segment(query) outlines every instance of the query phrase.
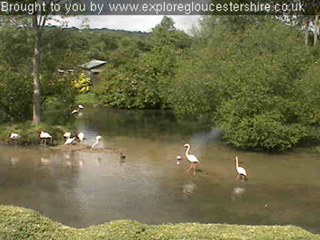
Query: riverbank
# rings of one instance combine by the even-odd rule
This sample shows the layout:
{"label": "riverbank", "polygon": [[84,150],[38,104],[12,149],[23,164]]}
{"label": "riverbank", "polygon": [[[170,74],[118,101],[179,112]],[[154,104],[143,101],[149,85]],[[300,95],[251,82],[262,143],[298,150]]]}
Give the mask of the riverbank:
{"label": "riverbank", "polygon": [[299,227],[291,226],[247,226],[243,225],[211,224],[186,223],[178,224],[148,225],[133,221],[123,220],[110,222],[100,225],[93,226],[83,229],[77,229],[69,227],[53,221],[37,212],[29,209],[18,207],[0,205],[0,239],[42,239],[40,240],[49,239],[70,239],[93,240],[97,239],[122,240],[138,239],[141,240],[165,240],[195,239],[199,240],[204,239],[217,239],[221,240],[240,239],[247,240],[252,239],[285,239],[283,240],[302,239],[307,240],[320,239],[320,235],[311,233]]}
{"label": "riverbank", "polygon": [[[72,131],[74,127],[71,124],[70,126],[52,125],[42,123],[38,126],[33,126],[30,121],[26,122],[13,124],[4,124],[0,125],[0,144],[19,145],[23,146],[32,145],[38,145],[41,143],[40,138],[40,132],[43,131],[50,133],[52,137],[52,141],[47,141],[48,145],[57,145],[62,144],[64,140],[63,138],[63,134],[68,131]],[[18,138],[14,139],[10,139],[10,135],[13,133],[18,134]]]}

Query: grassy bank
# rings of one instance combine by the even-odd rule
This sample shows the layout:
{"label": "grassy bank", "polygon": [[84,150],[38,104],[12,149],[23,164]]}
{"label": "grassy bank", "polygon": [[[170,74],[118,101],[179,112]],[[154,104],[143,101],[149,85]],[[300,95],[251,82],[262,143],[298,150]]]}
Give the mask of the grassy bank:
{"label": "grassy bank", "polygon": [[[40,139],[39,136],[41,131],[49,132],[53,139],[53,145],[55,145],[63,143],[63,133],[68,131],[72,131],[72,125],[68,126],[52,125],[43,123],[38,126],[34,126],[29,122],[23,122],[25,123],[8,124],[4,124],[0,125],[0,143],[4,144],[27,145],[36,145],[40,143]],[[15,133],[19,134],[19,138],[15,140],[10,140],[9,137],[11,133]]]}
{"label": "grassy bank", "polygon": [[275,239],[282,239],[286,240],[291,239],[320,239],[320,235],[313,234],[298,227],[290,226],[248,226],[220,224],[200,224],[196,223],[174,224],[158,225],[158,226],[142,224],[134,221],[115,221],[106,223],[101,225],[93,226],[83,229],[76,229],[68,227],[53,221],[32,210],[18,207],[0,205],[0,239],[4,240],[11,239],[37,239],[41,240],[50,239],[69,239],[94,240],[98,239],[119,240],[187,240],[196,239],[194,240],[208,239],[224,240],[239,239],[244,240],[250,239],[254,240]]}

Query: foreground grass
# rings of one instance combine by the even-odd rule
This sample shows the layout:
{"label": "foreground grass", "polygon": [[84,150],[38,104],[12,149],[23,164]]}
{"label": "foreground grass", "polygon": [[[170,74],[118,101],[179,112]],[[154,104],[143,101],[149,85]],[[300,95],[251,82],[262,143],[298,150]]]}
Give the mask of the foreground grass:
{"label": "foreground grass", "polygon": [[250,239],[255,240],[280,239],[288,240],[289,239],[301,239],[305,240],[310,239],[320,239],[320,236],[309,232],[298,227],[290,226],[248,226],[220,224],[202,224],[194,223],[174,224],[158,225],[158,226],[142,224],[134,221],[115,221],[96,226],[92,226],[85,229],[76,229],[68,227],[53,221],[32,210],[18,207],[0,205],[0,239],[4,240],[19,239],[67,239],[94,240],[98,239],[113,240],[180,240],[200,240],[204,239],[219,240],[233,240],[237,239],[244,240]]}

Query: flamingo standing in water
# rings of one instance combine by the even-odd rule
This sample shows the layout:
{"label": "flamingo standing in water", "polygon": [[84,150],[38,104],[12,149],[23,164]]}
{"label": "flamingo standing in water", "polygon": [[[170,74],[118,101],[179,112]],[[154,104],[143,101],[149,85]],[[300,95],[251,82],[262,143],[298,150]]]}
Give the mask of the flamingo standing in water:
{"label": "flamingo standing in water", "polygon": [[96,136],[96,141],[95,142],[91,147],[92,150],[99,142],[99,140],[103,137],[99,136]]}
{"label": "flamingo standing in water", "polygon": [[196,165],[197,163],[201,163],[200,162],[197,158],[196,156],[192,155],[189,154],[190,148],[191,148],[190,144],[185,144],[184,146],[186,149],[186,157],[191,164],[189,168],[187,170],[188,173],[193,167],[193,175],[195,175]]}
{"label": "flamingo standing in water", "polygon": [[243,167],[239,167],[238,161],[238,157],[236,155],[236,170],[238,175],[236,179],[240,178],[242,180],[247,180],[247,178],[248,180],[246,171]]}

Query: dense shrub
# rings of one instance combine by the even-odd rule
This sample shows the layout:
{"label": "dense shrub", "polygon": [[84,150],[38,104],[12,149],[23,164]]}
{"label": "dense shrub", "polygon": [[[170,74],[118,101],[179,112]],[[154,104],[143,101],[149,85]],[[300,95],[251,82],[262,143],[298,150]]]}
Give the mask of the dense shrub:
{"label": "dense shrub", "polygon": [[[210,118],[214,124],[218,124],[224,132],[224,137],[227,142],[240,148],[253,149],[282,150],[292,148],[302,140],[316,134],[318,130],[315,126],[320,121],[319,107],[316,90],[312,90],[312,84],[317,86],[315,70],[312,66],[314,62],[314,57],[308,49],[302,44],[298,30],[271,20],[265,19],[257,24],[249,24],[241,31],[230,30],[222,23],[213,26],[211,30],[213,38],[206,43],[198,52],[193,51],[194,59],[187,58],[179,64],[180,68],[175,79],[175,87],[172,91],[171,103],[175,112],[181,115],[186,115],[195,119]],[[313,69],[311,74],[305,75],[310,67]],[[315,76],[310,79],[306,80],[310,75]],[[305,79],[303,84],[300,79]]]}
{"label": "dense shrub", "polygon": [[31,114],[32,92],[32,83],[31,76],[28,76],[17,73],[11,71],[0,69],[0,115],[0,122],[11,121],[21,121],[30,118]]}

